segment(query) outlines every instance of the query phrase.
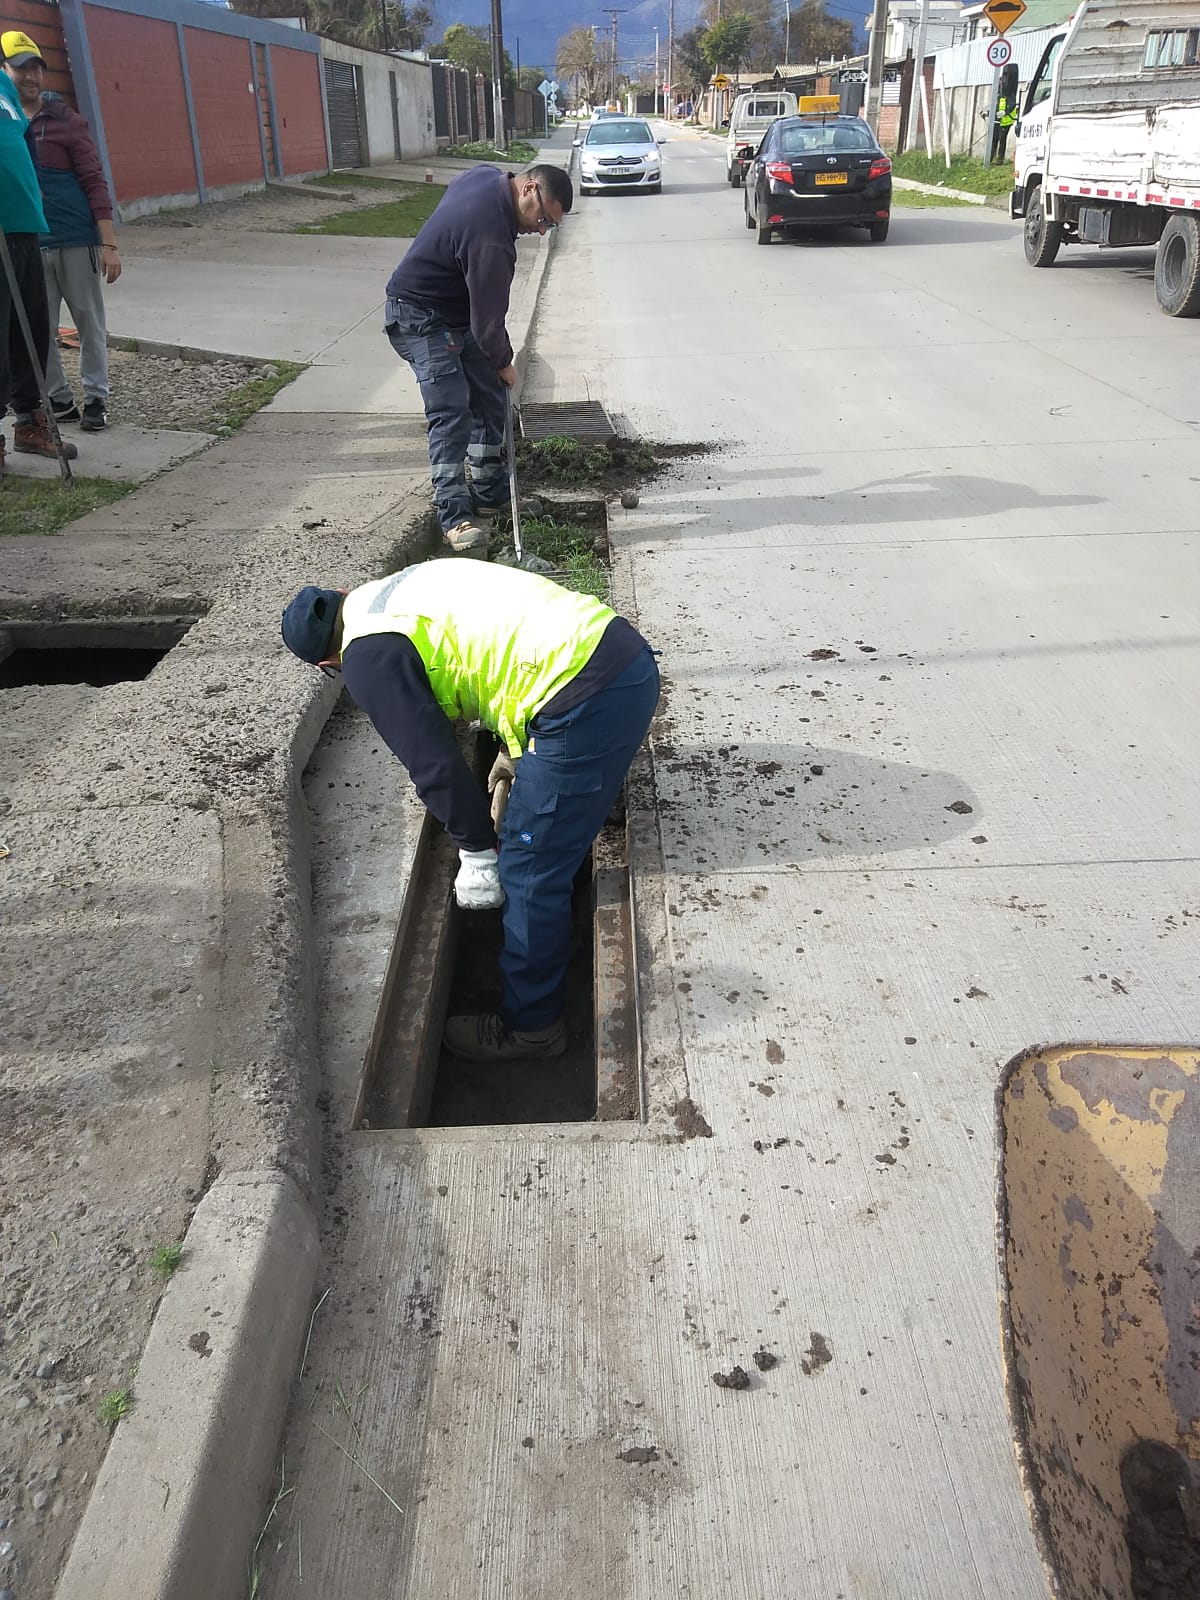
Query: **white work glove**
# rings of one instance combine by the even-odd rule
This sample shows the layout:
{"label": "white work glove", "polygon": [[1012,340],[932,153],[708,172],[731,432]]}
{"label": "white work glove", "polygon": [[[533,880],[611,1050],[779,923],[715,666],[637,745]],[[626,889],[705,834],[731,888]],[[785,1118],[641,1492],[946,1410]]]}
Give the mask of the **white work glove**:
{"label": "white work glove", "polygon": [[499,879],[497,850],[471,851],[459,849],[460,867],[455,879],[454,888],[457,905],[462,909],[477,910],[498,908],[503,904],[504,895]]}

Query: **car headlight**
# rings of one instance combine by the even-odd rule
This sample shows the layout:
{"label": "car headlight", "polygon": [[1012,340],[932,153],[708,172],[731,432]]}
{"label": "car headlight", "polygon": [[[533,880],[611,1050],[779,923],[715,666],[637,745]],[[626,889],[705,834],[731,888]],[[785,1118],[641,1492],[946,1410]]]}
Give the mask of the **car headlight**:
{"label": "car headlight", "polygon": [[644,159],[647,165],[656,165],[660,164],[661,156],[656,152],[648,154]]}

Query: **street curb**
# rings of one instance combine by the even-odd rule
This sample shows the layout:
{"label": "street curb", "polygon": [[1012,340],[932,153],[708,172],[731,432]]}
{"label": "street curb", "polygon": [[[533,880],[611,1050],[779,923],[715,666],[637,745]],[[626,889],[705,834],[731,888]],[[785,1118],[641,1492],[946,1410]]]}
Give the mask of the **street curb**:
{"label": "street curb", "polygon": [[987,205],[991,197],[941,185],[933,185],[892,175],[893,187],[934,196],[942,196],[977,205]]}
{"label": "street curb", "polygon": [[[281,360],[289,358],[264,358],[180,345],[137,337],[109,333],[106,340],[108,348],[129,352],[199,363],[206,363],[218,360],[225,360],[261,369],[270,366],[277,366]],[[294,361],[290,364],[306,368],[308,363]]]}
{"label": "street curb", "polygon": [[134,1404],[110,1444],[56,1593],[56,1600],[209,1600],[245,1593],[251,1556],[269,1495],[278,1445],[309,1314],[319,1258],[316,1218],[291,1179],[277,1172],[248,1172],[221,1177],[197,1207],[185,1240],[182,1263],[160,1302],[133,1386]]}

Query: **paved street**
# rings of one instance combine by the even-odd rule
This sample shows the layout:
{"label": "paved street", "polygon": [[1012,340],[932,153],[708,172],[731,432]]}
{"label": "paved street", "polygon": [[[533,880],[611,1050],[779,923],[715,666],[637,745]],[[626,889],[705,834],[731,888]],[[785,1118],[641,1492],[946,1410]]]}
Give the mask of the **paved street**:
{"label": "paved street", "polygon": [[[858,234],[757,248],[714,142],[669,132],[662,195],[577,199],[543,291],[526,400],[598,400],[650,440],[717,447],[679,462],[611,523],[617,588],[662,653],[668,692],[652,746],[659,829],[636,857],[649,1125],[356,1134],[335,1150],[346,1239],[320,1312],[284,1452],[289,1493],[264,1544],[265,1594],[628,1600],[1038,1600],[1047,1593],[1013,1459],[997,1333],[992,1098],[1003,1062],[1042,1040],[1192,1040],[1199,1030],[1200,825],[1194,800],[1200,449],[1195,326],[1156,309],[1148,256],[1084,253],[1040,274],[1024,265],[1018,229],[993,210],[898,211],[885,246]],[[354,1059],[353,1021],[338,998],[325,1047]],[[736,1364],[752,1375],[741,1393],[712,1382]]]}

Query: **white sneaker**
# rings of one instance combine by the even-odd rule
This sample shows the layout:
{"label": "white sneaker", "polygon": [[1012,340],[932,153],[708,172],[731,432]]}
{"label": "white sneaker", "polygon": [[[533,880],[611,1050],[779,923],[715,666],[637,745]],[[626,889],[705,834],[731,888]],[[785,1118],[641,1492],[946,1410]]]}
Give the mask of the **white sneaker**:
{"label": "white sneaker", "polygon": [[444,536],[445,541],[456,555],[485,556],[488,542],[488,531],[472,520],[464,520],[446,532]]}

